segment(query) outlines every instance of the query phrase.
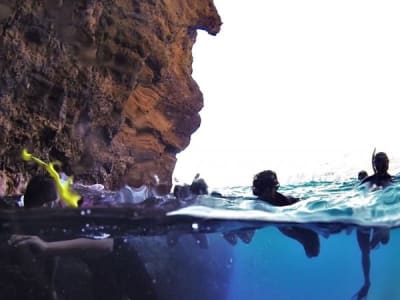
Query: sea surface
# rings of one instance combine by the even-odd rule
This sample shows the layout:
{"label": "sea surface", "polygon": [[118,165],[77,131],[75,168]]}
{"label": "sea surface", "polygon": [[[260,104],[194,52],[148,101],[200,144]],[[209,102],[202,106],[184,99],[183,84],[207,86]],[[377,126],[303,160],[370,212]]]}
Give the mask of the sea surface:
{"label": "sea surface", "polygon": [[[173,198],[153,200],[140,205],[115,204],[111,207],[87,207],[76,209],[56,209],[6,210],[0,211],[2,267],[0,277],[7,276],[4,266],[8,253],[16,253],[16,249],[6,250],[10,234],[37,235],[46,241],[57,241],[78,238],[100,239],[109,238],[122,242],[125,248],[135,253],[135,263],[144,266],[145,274],[139,272],[135,264],[129,268],[132,258],[129,251],[116,252],[116,256],[125,268],[118,268],[116,264],[107,264],[107,258],[94,258],[95,264],[103,267],[103,274],[117,274],[112,278],[122,278],[129,283],[140,282],[140,278],[149,278],[156,298],[141,296],[134,298],[120,289],[127,289],[126,285],[111,287],[104,294],[111,293],[117,299],[161,299],[294,300],[320,300],[357,299],[357,294],[364,282],[360,248],[357,241],[356,231],[370,232],[374,229],[390,229],[390,238],[387,244],[381,244],[370,252],[370,275],[371,283],[367,297],[358,299],[379,300],[400,300],[400,288],[398,282],[400,275],[400,186],[398,180],[390,187],[372,192],[363,187],[355,179],[344,182],[313,181],[279,187],[281,193],[302,198],[300,202],[288,207],[273,207],[254,198],[249,187],[227,187],[216,189],[223,197],[203,196],[176,202]],[[61,257],[58,268],[54,269],[46,284],[56,291],[59,299],[103,299],[94,291],[106,288],[108,284],[98,280],[92,260],[86,267],[86,260],[71,254],[68,258]],[[320,250],[316,257],[308,257],[301,243],[281,233],[290,228],[302,228],[316,232],[320,240]],[[98,204],[110,194],[86,187],[86,197],[94,197]],[[8,299],[23,299],[20,295]],[[0,289],[7,289],[5,282]],[[30,259],[37,254],[33,251]],[[119,289],[118,294],[111,289]],[[27,261],[21,258],[22,265]]]}

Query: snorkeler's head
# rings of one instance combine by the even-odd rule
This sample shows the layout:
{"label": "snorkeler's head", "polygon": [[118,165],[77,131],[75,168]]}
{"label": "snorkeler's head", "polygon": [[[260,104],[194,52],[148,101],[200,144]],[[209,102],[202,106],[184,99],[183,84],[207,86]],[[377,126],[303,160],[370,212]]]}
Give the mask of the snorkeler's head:
{"label": "snorkeler's head", "polygon": [[190,196],[191,191],[190,190],[190,186],[186,184],[184,185],[175,185],[173,191],[173,195],[178,199],[185,199]]}
{"label": "snorkeler's head", "polygon": [[383,152],[379,152],[374,156],[373,163],[374,168],[378,174],[381,173],[386,173],[389,167],[389,160],[387,154]]}
{"label": "snorkeler's head", "polygon": [[199,175],[196,175],[195,179],[193,181],[190,186],[190,190],[193,194],[198,195],[207,195],[208,193],[208,186],[204,179],[200,178],[199,179]]}
{"label": "snorkeler's head", "polygon": [[41,207],[46,204],[54,202],[58,199],[58,195],[56,187],[54,181],[50,177],[42,175],[39,175],[32,177],[27,186],[26,191],[24,195],[24,207],[28,208]]}
{"label": "snorkeler's head", "polygon": [[254,176],[253,181],[252,189],[254,195],[262,199],[264,198],[273,196],[273,193],[275,193],[279,187],[279,182],[277,178],[277,176],[275,172],[270,170],[266,170],[259,173]]}
{"label": "snorkeler's head", "polygon": [[361,170],[358,174],[358,180],[360,180],[360,181],[367,177],[368,175],[368,174],[365,170]]}

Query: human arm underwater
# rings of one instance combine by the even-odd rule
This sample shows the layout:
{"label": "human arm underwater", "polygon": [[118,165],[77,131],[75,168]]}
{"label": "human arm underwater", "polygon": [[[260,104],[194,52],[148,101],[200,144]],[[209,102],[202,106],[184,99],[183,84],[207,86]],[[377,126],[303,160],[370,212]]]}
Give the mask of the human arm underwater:
{"label": "human arm underwater", "polygon": [[18,248],[28,247],[42,255],[48,256],[52,256],[73,255],[90,258],[94,258],[108,254],[113,251],[114,243],[114,239],[110,238],[98,240],[86,238],[81,238],[59,241],[47,242],[37,236],[27,235],[15,235],[17,234],[11,236],[8,242],[10,246]]}

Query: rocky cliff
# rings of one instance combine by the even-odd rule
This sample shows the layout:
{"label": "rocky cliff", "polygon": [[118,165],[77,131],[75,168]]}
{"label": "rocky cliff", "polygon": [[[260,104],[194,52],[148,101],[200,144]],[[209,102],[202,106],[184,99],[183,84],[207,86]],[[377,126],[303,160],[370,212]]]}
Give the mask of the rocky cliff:
{"label": "rocky cliff", "polygon": [[21,148],[26,147],[34,154],[44,160],[59,160],[63,165],[63,170],[77,180],[86,183],[104,183],[109,190],[117,188],[135,174],[142,173],[147,177],[157,174],[161,180],[170,184],[177,154],[188,146],[191,134],[200,126],[199,112],[203,105],[202,93],[192,77],[192,49],[198,28],[214,35],[219,32],[221,21],[212,0],[0,0],[0,194],[19,192],[31,174],[37,172],[36,167],[23,162],[20,157]]}

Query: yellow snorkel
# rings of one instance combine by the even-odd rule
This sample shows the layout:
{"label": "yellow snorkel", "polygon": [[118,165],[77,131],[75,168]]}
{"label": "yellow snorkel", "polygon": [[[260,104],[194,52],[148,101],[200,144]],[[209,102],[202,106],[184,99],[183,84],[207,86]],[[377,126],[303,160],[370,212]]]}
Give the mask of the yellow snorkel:
{"label": "yellow snorkel", "polygon": [[46,163],[30,154],[25,147],[22,151],[22,159],[25,161],[32,161],[43,167],[53,179],[55,181],[56,187],[60,197],[68,206],[73,207],[78,207],[78,202],[81,198],[81,196],[73,192],[70,188],[73,179],[72,177],[68,177],[67,181],[62,181],[60,176],[54,167],[58,163],[54,162]]}

